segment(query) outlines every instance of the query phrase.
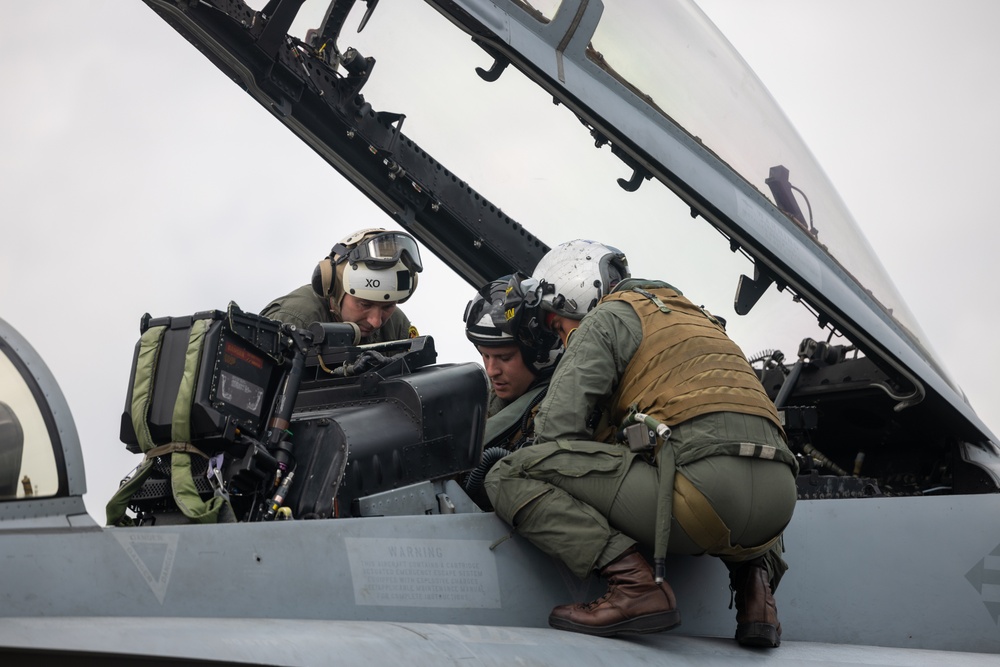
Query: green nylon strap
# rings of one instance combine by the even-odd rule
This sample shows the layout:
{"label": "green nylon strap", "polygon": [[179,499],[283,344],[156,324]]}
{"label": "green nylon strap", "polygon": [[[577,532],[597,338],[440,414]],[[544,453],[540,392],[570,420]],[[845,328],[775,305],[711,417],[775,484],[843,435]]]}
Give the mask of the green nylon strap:
{"label": "green nylon strap", "polygon": [[[192,322],[185,358],[183,375],[180,383],[172,417],[172,444],[189,443],[191,439],[191,426],[190,419],[196,382],[205,341],[205,334],[212,321],[203,319]],[[194,523],[217,523],[220,511],[226,506],[227,502],[222,496],[214,496],[207,501],[203,501],[196,488],[191,467],[191,457],[189,452],[176,450],[170,453],[171,461],[171,485],[174,501],[183,514]]]}
{"label": "green nylon strap", "polygon": [[132,525],[131,519],[123,520],[128,503],[131,498],[139,489],[152,470],[154,461],[148,458],[140,466],[132,478],[122,485],[112,498],[108,502],[106,506],[106,526],[127,526]]}
{"label": "green nylon strap", "polygon": [[172,418],[171,438],[173,442],[187,443],[191,441],[191,428],[190,420],[194,393],[206,332],[211,321],[203,319],[193,321],[191,328],[185,356],[184,370],[176,398]]}
{"label": "green nylon strap", "polygon": [[155,374],[161,346],[161,341],[166,330],[166,326],[158,326],[145,330],[140,339],[135,371],[135,379],[133,383],[131,413],[133,426],[141,451],[145,452],[155,446],[150,433],[147,420],[152,394],[152,384]]}
{"label": "green nylon strap", "polygon": [[217,523],[219,513],[228,502],[220,496],[214,496],[207,501],[202,500],[196,489],[191,468],[191,461],[190,454],[183,452],[175,452],[171,455],[171,484],[173,497],[178,507],[184,515],[194,523]]}
{"label": "green nylon strap", "polygon": [[[202,500],[196,489],[191,468],[190,454],[183,451],[175,450],[170,454],[171,460],[171,488],[175,502],[182,513],[194,523],[216,523],[219,519],[219,513],[228,502],[220,496],[213,497],[206,502]],[[140,488],[152,470],[155,461],[155,457],[145,460],[130,480],[122,485],[106,506],[106,526],[132,526],[131,520],[125,517],[125,511],[131,498]]]}

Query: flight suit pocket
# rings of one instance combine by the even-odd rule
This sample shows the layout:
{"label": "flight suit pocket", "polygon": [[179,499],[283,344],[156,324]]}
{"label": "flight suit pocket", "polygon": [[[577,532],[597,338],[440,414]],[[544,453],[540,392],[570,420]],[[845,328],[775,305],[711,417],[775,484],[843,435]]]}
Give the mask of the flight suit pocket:
{"label": "flight suit pocket", "polygon": [[556,487],[599,511],[606,511],[616,495],[628,467],[630,452],[622,447],[586,441],[558,441],[539,444],[523,448],[501,460],[487,476],[485,487],[498,516],[512,523],[515,515],[550,492]]}
{"label": "flight suit pocket", "polygon": [[541,447],[547,447],[548,452],[539,452],[540,456],[524,466],[525,473],[537,479],[545,479],[553,475],[561,477],[579,478],[590,475],[611,476],[619,476],[623,471],[627,450],[619,446],[585,441],[558,441],[554,443],[546,443]]}

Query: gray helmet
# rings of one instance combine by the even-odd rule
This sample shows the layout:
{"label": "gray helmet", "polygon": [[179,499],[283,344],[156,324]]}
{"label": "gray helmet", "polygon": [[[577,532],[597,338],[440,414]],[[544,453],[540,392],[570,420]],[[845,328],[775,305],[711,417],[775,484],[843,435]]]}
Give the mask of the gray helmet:
{"label": "gray helmet", "polygon": [[537,376],[546,377],[552,373],[563,351],[560,339],[553,334],[547,332],[534,338],[527,344],[517,339],[498,325],[504,321],[504,298],[513,276],[507,275],[492,281],[477,291],[466,307],[464,317],[467,338],[475,345],[488,348],[515,345],[519,348],[524,364]]}

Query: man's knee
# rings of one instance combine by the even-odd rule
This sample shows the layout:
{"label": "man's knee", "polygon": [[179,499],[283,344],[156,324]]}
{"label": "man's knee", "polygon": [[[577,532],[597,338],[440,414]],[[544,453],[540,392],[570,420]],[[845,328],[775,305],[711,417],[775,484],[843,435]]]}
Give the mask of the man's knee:
{"label": "man's knee", "polygon": [[495,508],[495,500],[497,493],[497,488],[502,482],[503,475],[509,470],[509,464],[505,459],[510,457],[506,457],[496,463],[487,473],[483,485],[488,497]]}
{"label": "man's knee", "polygon": [[543,494],[547,487],[544,483],[528,478],[520,471],[524,465],[518,462],[520,450],[502,459],[488,472],[484,482],[484,487],[497,515],[509,523],[513,521],[515,514],[532,500]]}

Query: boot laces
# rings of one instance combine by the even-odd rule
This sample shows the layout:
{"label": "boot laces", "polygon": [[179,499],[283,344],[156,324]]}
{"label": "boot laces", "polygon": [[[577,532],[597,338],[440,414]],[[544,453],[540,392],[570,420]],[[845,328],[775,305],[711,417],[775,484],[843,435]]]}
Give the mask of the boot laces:
{"label": "boot laces", "polygon": [[610,598],[612,591],[609,589],[603,596],[597,599],[587,603],[582,604],[583,608],[589,611],[597,607],[602,604]]}

